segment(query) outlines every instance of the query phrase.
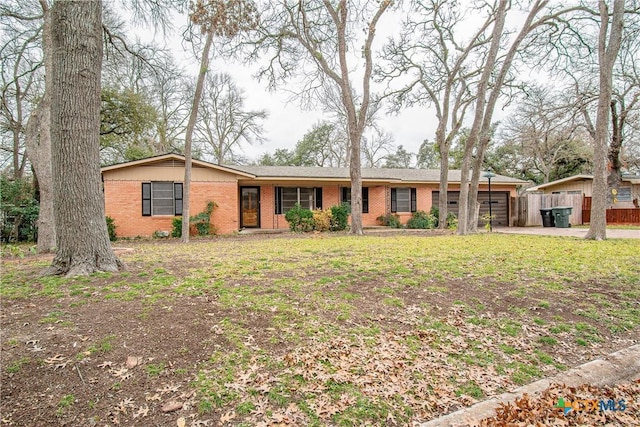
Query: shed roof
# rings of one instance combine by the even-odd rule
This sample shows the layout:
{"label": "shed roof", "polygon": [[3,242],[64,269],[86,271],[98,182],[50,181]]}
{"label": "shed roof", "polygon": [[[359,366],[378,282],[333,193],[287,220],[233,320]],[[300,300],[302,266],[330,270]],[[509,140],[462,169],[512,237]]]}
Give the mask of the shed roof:
{"label": "shed roof", "polygon": [[[533,187],[527,188],[526,192],[532,192],[541,190],[561,184],[574,181],[587,180],[593,180],[593,175],[587,174],[579,174],[538,185]],[[640,175],[622,175],[622,181],[630,182],[632,184],[640,184]]]}

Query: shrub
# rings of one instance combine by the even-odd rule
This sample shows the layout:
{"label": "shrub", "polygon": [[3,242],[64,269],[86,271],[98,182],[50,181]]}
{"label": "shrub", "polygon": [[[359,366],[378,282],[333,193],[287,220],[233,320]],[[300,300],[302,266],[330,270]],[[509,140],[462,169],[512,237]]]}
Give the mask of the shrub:
{"label": "shrub", "polygon": [[299,203],[295,203],[297,204],[293,208],[286,212],[285,218],[289,224],[290,230],[296,232],[307,232],[312,231],[314,227],[313,214],[311,210],[301,207]]}
{"label": "shrub", "polygon": [[450,212],[447,215],[447,228],[452,230],[456,230],[458,225],[458,219],[456,215]]}
{"label": "shrub", "polygon": [[106,216],[106,223],[110,242],[111,241],[116,241],[117,239],[115,220],[112,218],[108,216]]}
{"label": "shrub", "polygon": [[[213,224],[211,224],[211,216],[217,205],[214,201],[208,201],[205,210],[193,216],[190,216],[190,235],[202,236],[207,235],[216,234],[217,230]],[[182,237],[182,217],[175,217],[172,221],[172,226],[171,237]]]}
{"label": "shrub", "polygon": [[174,217],[172,221],[172,226],[171,237],[181,237],[182,233],[182,217]]}
{"label": "shrub", "polygon": [[35,196],[35,192],[31,182],[23,179],[11,180],[3,176],[0,179],[0,240],[4,242],[35,241],[37,238],[37,228],[36,223],[39,213],[39,203]]}
{"label": "shrub", "polygon": [[382,215],[378,217],[377,216],[377,221],[383,225],[388,226],[392,228],[402,228],[402,225],[399,216],[396,214],[385,214],[387,215]]}
{"label": "shrub", "polygon": [[332,215],[332,211],[329,209],[322,210],[318,209],[313,211],[313,225],[314,230],[322,232],[331,230]]}
{"label": "shrub", "polygon": [[435,228],[438,220],[434,216],[423,211],[417,211],[412,214],[412,216],[407,223],[407,227],[411,229],[430,229]]}
{"label": "shrub", "polygon": [[481,219],[484,223],[484,228],[488,231],[490,231],[492,221],[495,220],[496,215],[489,215],[489,213],[486,213],[481,216]]}
{"label": "shrub", "polygon": [[348,203],[343,203],[340,205],[335,205],[330,208],[331,212],[331,222],[330,229],[333,231],[340,231],[345,230],[348,226],[348,218],[350,211],[350,207]]}
{"label": "shrub", "polygon": [[[453,230],[457,229],[457,216],[451,212],[447,212],[447,228]],[[433,205],[429,213],[435,218],[434,228],[437,228],[439,225],[439,208]]]}

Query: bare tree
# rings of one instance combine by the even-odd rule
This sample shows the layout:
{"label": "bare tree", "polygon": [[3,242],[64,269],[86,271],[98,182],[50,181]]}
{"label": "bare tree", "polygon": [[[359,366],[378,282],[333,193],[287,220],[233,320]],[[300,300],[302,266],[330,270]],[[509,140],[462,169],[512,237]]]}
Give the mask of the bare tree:
{"label": "bare tree", "polygon": [[401,81],[410,80],[398,89],[390,89],[386,95],[392,98],[394,109],[419,104],[429,105],[434,108],[438,124],[436,131],[435,143],[440,155],[439,216],[440,227],[447,228],[449,152],[452,142],[462,127],[467,109],[476,98],[472,89],[480,75],[482,59],[486,52],[486,45],[492,39],[485,33],[495,19],[495,10],[488,8],[485,19],[470,38],[462,28],[469,25],[466,19],[469,13],[479,14],[475,7],[462,8],[458,2],[449,0],[431,0],[413,3],[398,39],[386,44],[384,52],[388,65],[379,69],[378,74],[392,85],[399,76]]}
{"label": "bare tree", "polygon": [[[24,138],[27,120],[39,91],[38,82],[42,60],[34,55],[32,47],[33,40],[40,38],[40,29],[36,28],[7,40],[2,40],[3,44],[0,50],[0,56],[2,64],[2,84],[0,102],[0,138],[2,142],[0,146],[0,158],[10,158],[11,172],[15,179],[21,178],[24,173],[27,158],[24,154]],[[12,31],[5,27],[2,33]]]}
{"label": "bare tree", "polygon": [[609,115],[611,106],[612,84],[612,70],[621,45],[624,16],[624,0],[614,0],[611,20],[608,6],[604,0],[599,0],[600,28],[598,39],[599,89],[598,104],[595,128],[594,151],[594,172],[590,229],[585,237],[587,239],[602,240],[606,238],[606,222],[607,182],[607,151],[609,139],[608,135],[609,125]]}
{"label": "bare tree", "polygon": [[[610,139],[608,147],[607,204],[613,204],[614,191],[619,189],[623,170],[633,169],[634,159],[633,153],[640,148],[634,130],[640,117],[640,72],[637,59],[640,52],[640,25],[636,19],[627,19],[625,23],[620,48],[612,69],[612,89],[610,109]],[[566,52],[562,51],[566,63],[563,70],[573,82],[571,89],[575,95],[576,113],[582,118],[584,127],[595,141],[596,137],[596,119],[600,94],[598,50],[592,47],[598,44],[598,22],[599,11],[585,8],[582,21],[574,32],[580,36],[575,38]],[[632,16],[640,13],[640,6],[632,2],[624,13]]]}
{"label": "bare tree", "polygon": [[[509,146],[519,159],[504,167],[516,175],[521,174],[524,179],[533,179],[537,183],[544,183],[578,173],[590,173],[592,164],[592,149],[589,136],[582,129],[573,111],[575,101],[560,95],[549,87],[534,86],[529,88],[520,96],[513,113],[501,125],[498,140],[503,153]],[[495,171],[502,170],[500,166],[492,165]]]}
{"label": "bare tree", "polygon": [[[632,138],[634,123],[640,122],[640,60],[640,23],[636,20],[629,19],[629,24],[625,26],[620,48],[612,72],[612,97],[610,106],[611,114],[611,139],[609,144],[607,156],[608,160],[608,175],[607,180],[609,205],[613,202],[613,190],[619,190],[622,177],[622,171],[628,168],[629,159],[624,154],[625,147],[629,152],[633,150],[632,144],[638,144],[638,139]],[[636,13],[640,13],[640,7]]]}
{"label": "bare tree", "polygon": [[[352,209],[351,234],[363,235],[362,215],[361,140],[366,123],[371,99],[371,85],[373,66],[373,44],[378,23],[391,5],[391,1],[385,0],[378,3],[363,1],[351,1],[341,0],[335,4],[327,0],[315,0],[304,2],[286,0],[282,2],[271,1],[261,15],[262,22],[254,40],[253,57],[265,52],[268,56],[268,62],[259,75],[268,77],[271,88],[278,83],[289,81],[295,76],[300,76],[303,82],[302,89],[298,94],[303,101],[316,102],[321,98],[323,88],[334,86],[340,95],[341,103],[347,118]],[[361,81],[361,86],[356,95],[355,83]]]}
{"label": "bare tree", "polygon": [[244,144],[264,143],[264,130],[260,122],[268,117],[267,110],[246,110],[244,106],[244,93],[237,86],[229,74],[211,74],[206,77],[204,92],[200,105],[201,119],[197,122],[194,130],[198,138],[202,143],[202,148],[205,154],[210,154],[216,164],[233,163],[238,163],[238,152],[242,150]]}
{"label": "bare tree", "polygon": [[373,127],[373,131],[363,137],[362,146],[362,153],[365,167],[372,168],[380,167],[385,159],[395,148],[393,135],[392,135],[377,127]]}
{"label": "bare tree", "polygon": [[118,271],[124,264],[113,254],[107,231],[101,188],[99,149],[101,67],[102,59],[102,25],[101,21],[102,5],[100,1],[84,2],[57,0],[52,7],[52,80],[51,127],[54,210],[57,234],[57,253],[48,272],[70,276],[86,275],[96,271]]}
{"label": "bare tree", "polygon": [[[4,55],[5,47],[21,42],[34,60],[31,70],[23,69],[19,78],[38,83],[28,85],[35,90],[28,97],[31,101],[29,107],[29,118],[26,125],[16,126],[24,129],[21,135],[24,139],[28,156],[38,180],[40,193],[40,212],[38,220],[38,251],[50,250],[55,246],[56,236],[53,215],[53,194],[51,164],[50,125],[51,115],[49,110],[51,103],[51,51],[50,0],[26,0],[0,5],[0,14],[3,18],[3,22],[11,26],[12,30],[5,33],[9,35],[9,42],[3,44],[3,60],[15,61],[7,68],[3,62],[3,70],[13,69],[18,62],[16,56]],[[122,3],[126,6],[131,6],[135,19],[149,20],[159,24],[156,28],[166,28],[165,13],[175,3],[165,0],[128,0]],[[108,46],[114,46],[115,51],[124,51],[131,52],[122,35],[111,30],[103,24],[103,34]],[[26,117],[27,108],[22,108],[21,113],[12,105],[18,116]],[[21,83],[19,92],[25,93],[26,84]]]}
{"label": "bare tree", "polygon": [[[562,17],[574,11],[579,10],[580,6],[548,8],[549,0],[536,0],[532,2],[525,17],[516,33],[512,34],[506,47],[501,46],[510,31],[506,31],[504,23],[510,7],[510,2],[501,0],[497,6],[496,17],[492,32],[489,50],[477,88],[477,96],[473,121],[466,144],[462,165],[458,229],[458,233],[463,235],[477,230],[478,214],[477,199],[480,175],[484,164],[484,156],[495,127],[492,121],[497,102],[501,98],[507,82],[511,79],[510,75],[516,55],[526,60],[533,42],[540,38],[549,29],[555,29]],[[536,56],[530,56],[528,60],[533,61]]]}
{"label": "bare tree", "polygon": [[183,208],[182,235],[181,239],[183,243],[189,243],[190,213],[190,194],[192,159],[192,140],[202,96],[205,78],[208,70],[210,51],[215,36],[227,39],[231,39],[241,32],[253,29],[257,24],[257,11],[252,3],[247,0],[199,0],[190,5],[191,9],[190,18],[193,24],[199,27],[201,31],[206,37],[190,115],[186,130],[184,156],[185,154],[185,172],[183,194]]}

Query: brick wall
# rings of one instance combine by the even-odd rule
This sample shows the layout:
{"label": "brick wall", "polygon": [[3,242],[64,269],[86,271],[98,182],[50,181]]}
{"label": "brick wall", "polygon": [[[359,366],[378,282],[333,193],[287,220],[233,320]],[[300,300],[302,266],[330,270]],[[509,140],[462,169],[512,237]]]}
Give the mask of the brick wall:
{"label": "brick wall", "polygon": [[[119,237],[151,236],[156,231],[171,231],[173,216],[142,216],[141,181],[104,181],[105,213],[114,219],[116,226],[116,232]],[[219,206],[213,210],[212,222],[217,229],[218,234],[229,234],[238,230],[239,210],[237,182],[192,182],[190,205],[190,216],[196,215],[204,210],[208,201],[213,201]]]}
{"label": "brick wall", "polygon": [[[115,220],[117,235],[123,237],[150,236],[156,231],[171,231],[173,216],[142,216],[141,181],[113,181],[109,180],[104,182],[106,214]],[[192,182],[190,207],[192,216],[204,210],[208,201],[213,200],[218,206],[211,217],[218,234],[231,234],[239,229],[240,204],[238,183],[234,181],[213,181],[203,182]],[[260,225],[262,229],[289,229],[284,215],[275,215],[274,185],[260,185]],[[390,186],[369,186],[369,212],[363,215],[363,226],[378,226],[377,218],[390,212]],[[432,185],[417,186],[417,209],[428,212],[431,208],[433,191],[438,189]],[[323,186],[323,207],[328,208],[340,203],[341,188],[338,184]],[[406,223],[412,213],[398,213],[402,223]]]}

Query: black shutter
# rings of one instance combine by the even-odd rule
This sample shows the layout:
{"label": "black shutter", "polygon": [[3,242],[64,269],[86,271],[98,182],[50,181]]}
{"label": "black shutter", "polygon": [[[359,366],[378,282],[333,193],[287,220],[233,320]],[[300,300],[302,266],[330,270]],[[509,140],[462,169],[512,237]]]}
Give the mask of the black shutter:
{"label": "black shutter", "polygon": [[151,183],[142,183],[142,216],[151,216]]}
{"label": "black shutter", "polygon": [[322,197],[322,189],[320,186],[319,188],[315,188],[315,209],[322,209],[323,202]]}
{"label": "black shutter", "polygon": [[363,187],[362,190],[362,211],[363,213],[367,213],[369,212],[368,193],[368,187]]}
{"label": "black shutter", "polygon": [[417,208],[417,193],[416,188],[411,188],[411,212],[416,212]]}
{"label": "black shutter", "polygon": [[183,211],[183,184],[181,183],[174,183],[174,203],[175,215],[179,216],[182,215]]}
{"label": "black shutter", "polygon": [[349,199],[347,193],[349,190],[350,192],[350,188],[346,187],[342,187],[341,190],[341,203],[347,203]]}
{"label": "black shutter", "polygon": [[275,187],[275,214],[282,214],[282,188],[280,187]]}
{"label": "black shutter", "polygon": [[396,211],[397,213],[397,197],[396,190],[397,189],[393,188],[391,190],[391,212],[395,213]]}

